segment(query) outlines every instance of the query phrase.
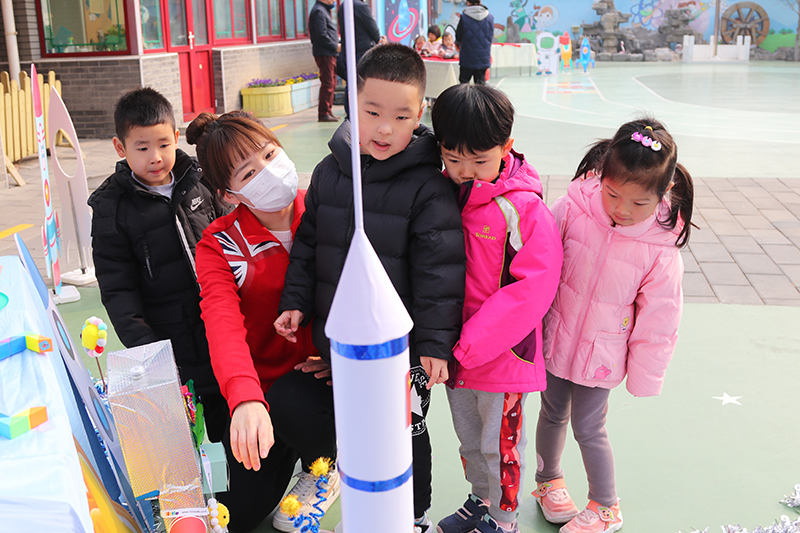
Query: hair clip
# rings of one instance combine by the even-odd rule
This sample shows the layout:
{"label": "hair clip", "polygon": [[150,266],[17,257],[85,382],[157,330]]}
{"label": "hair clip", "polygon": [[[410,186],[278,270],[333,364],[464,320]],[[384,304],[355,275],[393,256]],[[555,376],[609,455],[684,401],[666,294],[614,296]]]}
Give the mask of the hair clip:
{"label": "hair clip", "polygon": [[645,129],[647,129],[651,131],[653,131],[653,128],[652,127],[648,125],[648,126],[645,127]]}
{"label": "hair clip", "polygon": [[650,137],[646,136],[639,132],[634,132],[631,136],[631,140],[642,144],[643,146],[651,148],[654,151],[660,151],[662,147],[661,143],[655,140]]}

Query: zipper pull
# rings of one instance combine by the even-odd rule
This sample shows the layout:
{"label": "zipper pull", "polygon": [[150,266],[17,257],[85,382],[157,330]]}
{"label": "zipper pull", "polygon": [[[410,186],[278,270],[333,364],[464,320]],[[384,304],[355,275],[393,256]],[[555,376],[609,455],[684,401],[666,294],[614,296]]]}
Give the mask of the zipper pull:
{"label": "zipper pull", "polygon": [[613,235],[613,228],[609,228],[607,239],[607,244],[611,242],[611,239]]}
{"label": "zipper pull", "polygon": [[150,259],[148,247],[144,245],[145,258],[146,266],[147,269],[151,280],[154,279],[150,263]]}

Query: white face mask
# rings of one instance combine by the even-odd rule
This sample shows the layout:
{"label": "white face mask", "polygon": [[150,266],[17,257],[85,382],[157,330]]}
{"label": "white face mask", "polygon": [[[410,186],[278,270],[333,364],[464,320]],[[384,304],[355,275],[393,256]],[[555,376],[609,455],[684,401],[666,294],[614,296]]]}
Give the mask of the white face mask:
{"label": "white face mask", "polygon": [[250,207],[263,212],[277,212],[289,206],[297,195],[298,179],[295,165],[282,149],[259,173],[252,177],[248,183],[238,191],[227,189],[229,193],[240,194],[251,203]]}

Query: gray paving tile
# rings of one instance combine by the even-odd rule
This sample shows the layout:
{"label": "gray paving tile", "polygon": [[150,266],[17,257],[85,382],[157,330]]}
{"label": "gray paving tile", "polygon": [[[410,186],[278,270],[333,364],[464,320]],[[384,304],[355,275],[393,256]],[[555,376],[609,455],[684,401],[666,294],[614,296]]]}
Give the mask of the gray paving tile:
{"label": "gray paving tile", "polygon": [[722,178],[713,178],[709,179],[704,179],[705,184],[713,191],[716,193],[723,191],[735,191],[738,189],[728,179]]}
{"label": "gray paving tile", "polygon": [[787,192],[772,192],[773,196],[784,205],[789,204],[800,204],[800,194],[790,190],[785,191]]}
{"label": "gray paving tile", "polygon": [[681,251],[681,255],[684,263],[684,272],[702,272],[697,262],[689,249],[685,249]]}
{"label": "gray paving tile", "polygon": [[695,195],[694,202],[694,206],[697,208],[715,208],[724,209],[725,207],[722,201],[717,198],[712,192],[712,195],[699,197]]}
{"label": "gray paving tile", "polygon": [[800,293],[785,275],[749,274],[748,277],[758,294],[764,299],[800,299]]}
{"label": "gray paving tile", "polygon": [[800,299],[772,299],[768,298],[763,300],[766,305],[779,306],[800,306]]}
{"label": "gray paving tile", "polygon": [[764,251],[759,244],[749,235],[724,235],[719,237],[722,243],[730,253],[761,253]]}
{"label": "gray paving tile", "polygon": [[730,221],[726,220],[714,220],[708,221],[709,227],[711,227],[717,235],[748,235],[748,230],[742,226],[736,219]]}
{"label": "gray paving tile", "polygon": [[682,284],[684,295],[687,296],[714,297],[714,293],[705,278],[701,273],[684,273]]}
{"label": "gray paving tile", "polygon": [[763,247],[764,251],[772,258],[777,265],[788,264],[800,265],[800,249],[793,245],[765,245]]}
{"label": "gray paving tile", "polygon": [[751,229],[747,231],[760,245],[771,244],[792,244],[778,229]]}
{"label": "gray paving tile", "polygon": [[762,187],[757,183],[749,184],[745,186],[738,186],[737,189],[751,201],[756,197],[772,198],[771,193]]}
{"label": "gray paving tile", "polygon": [[749,253],[733,253],[732,256],[742,271],[749,276],[751,274],[780,274],[781,270],[766,253],[751,254]]}
{"label": "gray paving tile", "polygon": [[752,215],[735,215],[734,218],[746,229],[774,229],[774,227],[770,221],[756,211],[756,214]]}
{"label": "gray paving tile", "polygon": [[720,303],[716,297],[712,296],[688,296],[684,295],[684,303],[692,304],[693,303],[710,303],[715,304]]}
{"label": "gray paving tile", "polygon": [[749,286],[750,283],[736,263],[702,262],[699,265],[702,272],[711,286],[716,290],[716,285],[726,285]]}
{"label": "gray paving tile", "polygon": [[731,256],[722,244],[702,243],[694,243],[690,241],[689,247],[691,251],[698,263],[709,262],[733,262],[733,258]]}
{"label": "gray paving tile", "polygon": [[792,190],[777,178],[768,178],[759,180],[759,184],[765,189],[769,190],[771,192],[781,192],[785,191],[788,192]]}
{"label": "gray paving tile", "polygon": [[785,208],[795,215],[795,216],[800,217],[800,203],[784,203],[786,204],[782,204]]}
{"label": "gray paving tile", "polygon": [[759,209],[779,209],[784,208],[784,205],[768,193],[770,196],[751,196],[749,200],[753,205]]}
{"label": "gray paving tile", "polygon": [[787,221],[797,221],[798,217],[793,213],[787,209],[761,209],[760,212],[765,218],[772,222]]}
{"label": "gray paving tile", "polygon": [[783,272],[790,280],[795,286],[800,287],[800,265],[781,265],[780,267]]}
{"label": "gray paving tile", "polygon": [[700,208],[695,211],[699,212],[707,222],[716,221],[733,221],[735,220],[733,216],[727,208],[723,207],[719,208]]}
{"label": "gray paving tile", "polygon": [[691,220],[700,227],[692,228],[690,239],[690,244],[707,243],[719,243],[720,240],[712,229],[702,223],[695,221],[694,215]]}
{"label": "gray paving tile", "polygon": [[722,285],[712,285],[714,291],[719,299],[720,303],[729,304],[763,305],[764,302],[753,287],[748,284],[744,286]]}

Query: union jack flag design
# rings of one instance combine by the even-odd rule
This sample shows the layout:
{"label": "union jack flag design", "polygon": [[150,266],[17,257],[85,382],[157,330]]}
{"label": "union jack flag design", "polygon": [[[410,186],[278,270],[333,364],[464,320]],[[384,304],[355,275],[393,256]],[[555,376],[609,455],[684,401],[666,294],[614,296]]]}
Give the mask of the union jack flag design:
{"label": "union jack flag design", "polygon": [[248,262],[255,262],[279,252],[282,246],[279,242],[268,240],[251,245],[245,238],[237,219],[227,230],[213,234],[220,244],[233,273],[237,285],[242,288],[247,280]]}

